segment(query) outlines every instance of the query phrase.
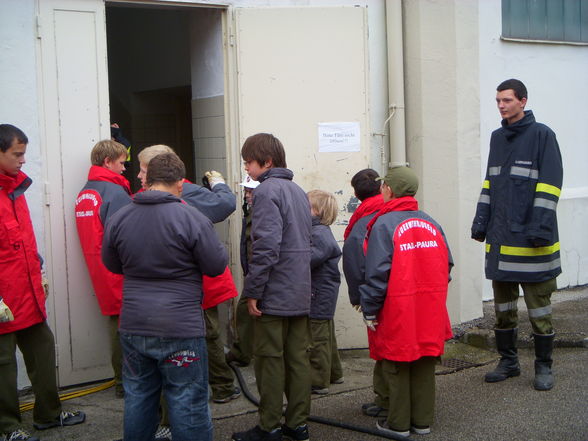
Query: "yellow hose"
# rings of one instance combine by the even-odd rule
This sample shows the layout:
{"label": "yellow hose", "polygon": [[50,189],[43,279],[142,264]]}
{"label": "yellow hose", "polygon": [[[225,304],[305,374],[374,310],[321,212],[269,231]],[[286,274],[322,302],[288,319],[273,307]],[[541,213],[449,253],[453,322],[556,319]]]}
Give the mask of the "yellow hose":
{"label": "yellow hose", "polygon": [[[115,385],[115,380],[111,380],[106,382],[99,385],[95,386],[89,388],[71,392],[64,393],[59,395],[60,401],[64,401],[75,398],[87,395],[107,389]],[[20,411],[23,412],[28,411],[33,409],[34,405],[34,401],[28,402],[20,404]]]}

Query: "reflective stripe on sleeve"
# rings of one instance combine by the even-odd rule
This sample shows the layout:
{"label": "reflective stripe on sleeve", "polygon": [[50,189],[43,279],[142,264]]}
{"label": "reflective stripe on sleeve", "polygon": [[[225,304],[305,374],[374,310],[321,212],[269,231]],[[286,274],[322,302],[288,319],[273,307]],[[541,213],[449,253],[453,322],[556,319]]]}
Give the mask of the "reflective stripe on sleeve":
{"label": "reflective stripe on sleeve", "polygon": [[560,243],[558,242],[550,246],[542,247],[524,247],[502,246],[500,248],[500,254],[506,255],[517,256],[540,256],[549,255],[554,253],[560,250]]}
{"label": "reflective stripe on sleeve", "polygon": [[501,170],[501,166],[495,166],[493,167],[489,167],[488,170],[488,175],[491,176],[495,176],[500,174]]}
{"label": "reflective stripe on sleeve", "polygon": [[491,245],[490,244],[486,244],[485,250],[486,248],[486,253],[489,253],[491,249]]}
{"label": "reflective stripe on sleeve", "polygon": [[478,203],[490,204],[490,196],[485,194],[481,194],[479,198]]}
{"label": "reflective stripe on sleeve", "polygon": [[558,258],[550,262],[532,263],[523,263],[509,262],[499,261],[498,265],[498,269],[502,271],[523,272],[528,273],[535,272],[539,272],[550,271],[558,268],[561,266],[560,259]]}
{"label": "reflective stripe on sleeve", "polygon": [[561,189],[551,185],[543,183],[538,183],[536,187],[536,192],[542,192],[550,194],[555,196],[559,198],[559,197],[561,193]]}
{"label": "reflective stripe on sleeve", "polygon": [[534,207],[538,207],[556,211],[557,206],[557,202],[543,198],[536,197],[534,201]]}
{"label": "reflective stripe on sleeve", "polygon": [[490,182],[489,180],[485,180],[482,187],[485,189],[489,189],[490,187]]}

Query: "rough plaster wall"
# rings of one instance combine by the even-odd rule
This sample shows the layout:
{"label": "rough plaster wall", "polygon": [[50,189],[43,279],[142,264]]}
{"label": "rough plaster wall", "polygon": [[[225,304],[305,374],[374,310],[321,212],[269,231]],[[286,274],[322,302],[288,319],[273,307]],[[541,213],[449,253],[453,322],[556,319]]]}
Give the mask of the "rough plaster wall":
{"label": "rough plaster wall", "polygon": [[[495,103],[496,86],[502,81],[509,78],[518,78],[526,84],[529,96],[526,108],[532,110],[537,120],[550,126],[556,133],[562,154],[564,166],[564,182],[558,210],[558,216],[563,274],[558,277],[558,288],[588,284],[588,236],[585,232],[585,221],[588,210],[588,175],[585,170],[588,163],[588,123],[588,111],[586,107],[588,100],[588,46],[577,46],[557,44],[515,43],[501,40],[501,0],[479,0],[480,52],[480,83],[481,165],[479,181],[483,179],[488,154],[490,133],[500,125],[500,118]],[[490,283],[485,283],[485,297],[492,298]]]}
{"label": "rough plaster wall", "polygon": [[424,2],[404,2],[405,26],[405,48],[407,128],[407,158],[420,177],[420,189],[417,195],[421,207],[441,223],[447,236],[456,266],[453,270],[448,299],[448,308],[453,324],[481,316],[481,289],[483,276],[480,270],[483,252],[469,237],[469,228],[475,207],[478,192],[479,148],[478,110],[477,29],[477,5],[473,2],[439,0]]}

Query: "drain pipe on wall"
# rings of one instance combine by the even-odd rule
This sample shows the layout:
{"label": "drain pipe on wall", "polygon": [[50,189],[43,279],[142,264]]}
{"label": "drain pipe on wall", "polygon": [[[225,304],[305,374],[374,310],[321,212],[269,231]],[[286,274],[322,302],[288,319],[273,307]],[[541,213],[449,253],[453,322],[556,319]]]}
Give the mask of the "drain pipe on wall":
{"label": "drain pipe on wall", "polygon": [[407,165],[406,156],[406,140],[405,117],[404,86],[403,28],[402,0],[385,0],[386,21],[388,77],[389,115],[385,123],[383,132],[386,133],[386,123],[389,123],[390,146],[389,163],[386,165],[386,154],[382,151],[382,164],[384,172],[389,167]]}

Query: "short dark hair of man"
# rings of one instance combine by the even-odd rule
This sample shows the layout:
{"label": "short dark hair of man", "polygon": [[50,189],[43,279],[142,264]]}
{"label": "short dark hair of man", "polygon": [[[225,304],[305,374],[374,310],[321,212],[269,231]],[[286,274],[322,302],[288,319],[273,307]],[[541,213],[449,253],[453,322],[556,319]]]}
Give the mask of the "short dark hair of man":
{"label": "short dark hair of man", "polygon": [[520,101],[524,98],[527,98],[527,91],[526,87],[523,82],[517,79],[509,79],[504,81],[498,86],[496,90],[500,92],[501,91],[512,89],[516,98]]}
{"label": "short dark hair of man", "polygon": [[258,133],[247,138],[242,148],[241,153],[243,160],[248,161],[256,161],[262,168],[268,160],[272,160],[272,167],[286,168],[285,150],[279,139],[273,135],[268,133]]}
{"label": "short dark hair of man", "polygon": [[377,171],[367,168],[369,169],[364,169],[356,173],[351,180],[351,184],[354,189],[356,197],[361,201],[380,194],[380,182],[375,180],[380,176]]}
{"label": "short dark hair of man", "polygon": [[159,184],[171,185],[184,179],[186,172],[184,164],[177,154],[173,153],[163,153],[154,157],[149,163],[146,176],[146,182],[148,186]]}
{"label": "short dark hair of man", "polygon": [[28,144],[28,139],[24,132],[18,128],[12,125],[8,124],[0,124],[0,151],[5,152],[11,147],[15,139],[21,144]]}

